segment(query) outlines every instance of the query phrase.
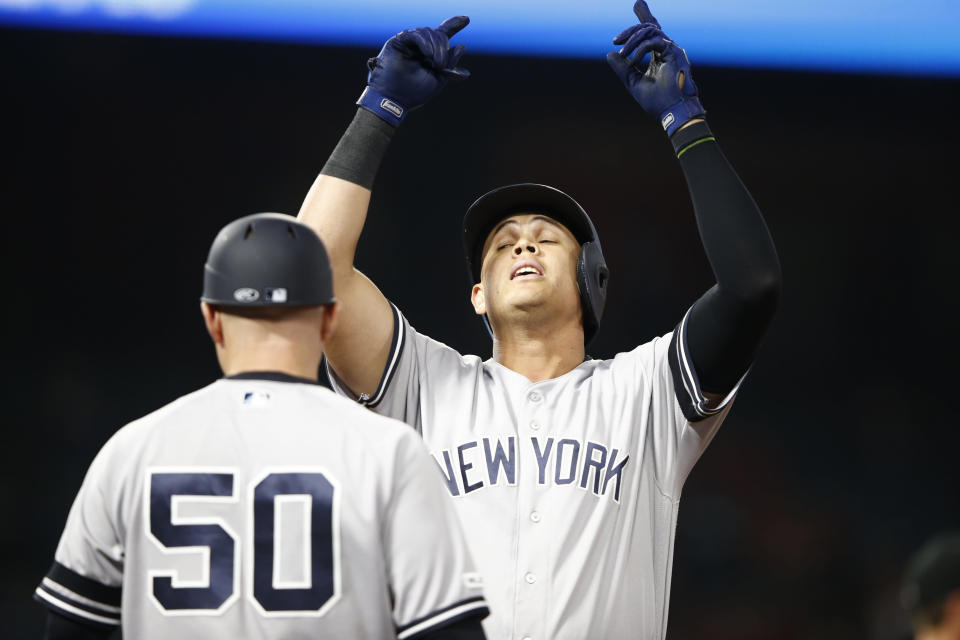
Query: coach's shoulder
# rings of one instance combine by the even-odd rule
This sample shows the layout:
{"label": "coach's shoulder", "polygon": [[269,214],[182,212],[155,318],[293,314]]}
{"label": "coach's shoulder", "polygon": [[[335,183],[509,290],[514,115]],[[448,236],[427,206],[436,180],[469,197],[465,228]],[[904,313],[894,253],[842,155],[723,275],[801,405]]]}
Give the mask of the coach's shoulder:
{"label": "coach's shoulder", "polygon": [[[353,401],[332,394],[326,409],[329,415],[336,415],[336,420],[325,422],[332,427],[334,422],[343,441],[352,443],[351,449],[364,452],[364,458],[378,468],[380,473],[392,476],[398,468],[406,468],[419,459],[421,463],[429,457],[425,443],[414,428],[399,420],[381,415]],[[354,461],[359,464],[359,458]]]}
{"label": "coach's shoulder", "polygon": [[375,438],[397,438],[407,435],[416,435],[411,427],[401,421],[381,415],[354,400],[342,396],[324,387],[315,387],[310,390],[323,403],[319,410],[327,414],[337,416],[337,420],[331,422],[331,427],[334,423],[339,428],[358,433],[366,437]]}

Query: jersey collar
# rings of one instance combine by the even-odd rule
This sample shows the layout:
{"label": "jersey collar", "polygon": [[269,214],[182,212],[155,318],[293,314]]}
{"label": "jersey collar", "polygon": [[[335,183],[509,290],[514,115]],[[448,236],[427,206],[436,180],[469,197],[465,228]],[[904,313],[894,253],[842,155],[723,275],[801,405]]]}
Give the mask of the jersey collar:
{"label": "jersey collar", "polygon": [[224,379],[235,380],[266,380],[278,382],[299,383],[303,384],[320,385],[317,381],[294,376],[280,372],[272,371],[255,371],[251,372],[243,372],[228,376]]}

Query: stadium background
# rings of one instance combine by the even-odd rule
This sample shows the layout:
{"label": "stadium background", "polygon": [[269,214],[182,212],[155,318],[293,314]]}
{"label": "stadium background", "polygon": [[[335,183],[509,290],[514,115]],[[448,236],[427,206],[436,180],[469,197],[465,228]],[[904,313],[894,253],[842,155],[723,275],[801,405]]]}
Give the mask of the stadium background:
{"label": "stadium background", "polygon": [[[732,414],[688,480],[678,523],[669,638],[759,639],[903,638],[907,627],[895,594],[906,556],[932,533],[960,526],[956,465],[960,437],[953,412],[958,262],[955,235],[958,132],[949,109],[960,102],[958,78],[740,69],[705,65],[689,50],[713,130],[766,215],[784,266],[783,308]],[[7,29],[0,31],[3,172],[2,191],[5,365],[0,541],[4,554],[0,599],[5,638],[37,638],[44,615],[29,595],[49,565],[66,513],[92,456],[116,428],[215,378],[219,372],[197,308],[203,259],[215,231],[230,219],[255,211],[295,211],[350,117],[364,78],[364,61],[377,49]],[[357,262],[422,332],[469,352],[489,355],[489,341],[471,309],[457,226],[468,203],[493,186],[520,181],[545,181],[572,193],[594,217],[612,270],[610,302],[591,355],[604,358],[671,329],[688,305],[712,282],[679,168],[661,131],[630,98],[602,60],[468,55],[464,62],[474,75],[408,118],[380,172]]]}

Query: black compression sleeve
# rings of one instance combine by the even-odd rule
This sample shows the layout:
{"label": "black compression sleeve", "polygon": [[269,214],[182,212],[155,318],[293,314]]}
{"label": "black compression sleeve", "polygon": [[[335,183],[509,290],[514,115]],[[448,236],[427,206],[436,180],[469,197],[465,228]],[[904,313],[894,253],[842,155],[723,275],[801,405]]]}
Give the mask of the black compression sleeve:
{"label": "black compression sleeve", "polygon": [[322,174],[340,178],[372,190],[376,173],[385,154],[396,128],[365,109],[358,108],[356,115],[321,171]]}
{"label": "black compression sleeve", "polygon": [[730,391],[750,366],[777,308],[781,286],[780,265],[772,239],[757,205],[725,157],[705,121],[679,130],[671,138],[687,181],[702,242],[717,283],[695,302],[690,313],[687,332],[689,350],[703,390],[722,394]]}
{"label": "black compression sleeve", "polygon": [[48,610],[46,628],[43,640],[106,640],[115,629],[96,627],[78,622]]}
{"label": "black compression sleeve", "polygon": [[417,640],[485,640],[486,638],[481,625],[481,616],[471,616],[460,620],[430,632],[424,635],[417,636]]}

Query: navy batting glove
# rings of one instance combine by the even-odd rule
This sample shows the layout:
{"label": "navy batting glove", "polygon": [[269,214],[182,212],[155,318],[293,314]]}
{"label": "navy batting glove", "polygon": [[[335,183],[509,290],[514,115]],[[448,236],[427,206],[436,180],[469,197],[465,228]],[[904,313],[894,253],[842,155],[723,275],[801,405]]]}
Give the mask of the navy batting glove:
{"label": "navy batting glove", "polygon": [[463,44],[450,48],[449,39],[470,23],[467,16],[456,16],[446,20],[436,29],[426,27],[402,31],[388,40],[378,55],[368,61],[368,85],[356,103],[394,126],[398,126],[405,118],[408,112],[421,106],[442,90],[450,79],[466,79],[470,72],[457,66],[465,50]]}
{"label": "navy batting glove", "polygon": [[[685,51],[664,35],[659,24],[651,14],[644,0],[637,0],[633,10],[641,22],[626,29],[613,39],[614,45],[622,45],[621,49],[607,54],[607,61],[633,97],[649,115],[657,117],[669,136],[692,119],[704,116],[706,112],[699,100],[697,88],[690,74],[690,64]],[[650,62],[643,66],[642,62],[647,53],[651,53]]]}

